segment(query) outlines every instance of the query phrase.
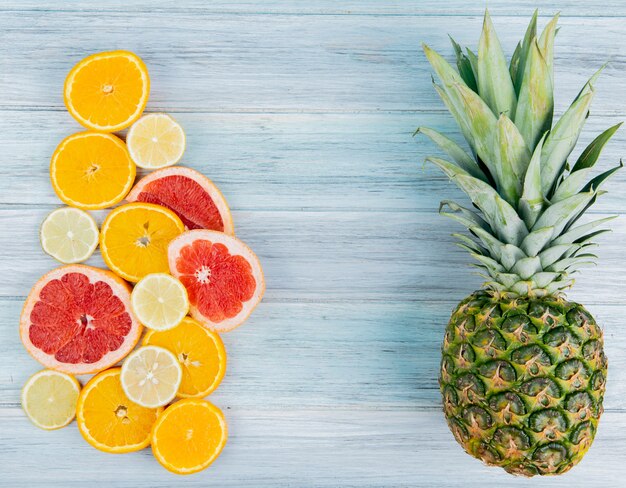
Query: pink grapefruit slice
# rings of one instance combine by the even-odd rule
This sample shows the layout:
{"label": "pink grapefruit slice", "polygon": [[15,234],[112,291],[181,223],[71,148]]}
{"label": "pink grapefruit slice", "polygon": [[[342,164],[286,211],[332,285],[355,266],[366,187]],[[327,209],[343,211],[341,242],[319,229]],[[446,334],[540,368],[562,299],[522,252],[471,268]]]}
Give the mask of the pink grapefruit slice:
{"label": "pink grapefruit slice", "polygon": [[70,374],[86,374],[98,372],[111,366],[126,356],[138,342],[143,328],[131,311],[129,285],[111,272],[85,265],[69,265],[54,269],[43,276],[34,286],[25,301],[20,320],[20,335],[23,343],[30,354],[45,367]]}
{"label": "pink grapefruit slice", "polygon": [[265,289],[264,277],[260,262],[248,246],[238,239],[220,232],[205,230],[190,230],[172,240],[168,247],[168,260],[171,273],[181,281],[187,290],[190,304],[190,315],[206,327],[217,332],[229,331],[242,324],[261,300]]}
{"label": "pink grapefruit slice", "polygon": [[165,207],[175,212],[188,229],[206,229],[219,231],[231,235],[235,234],[231,213],[224,196],[211,180],[193,169],[178,166],[157,170],[142,178],[125,198],[129,202],[143,202],[157,204]]}

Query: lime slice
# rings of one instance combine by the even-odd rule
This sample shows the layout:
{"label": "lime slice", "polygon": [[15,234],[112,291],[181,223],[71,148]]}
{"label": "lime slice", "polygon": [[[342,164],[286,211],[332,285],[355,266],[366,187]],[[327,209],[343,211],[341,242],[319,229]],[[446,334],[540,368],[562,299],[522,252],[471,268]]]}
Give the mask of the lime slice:
{"label": "lime slice", "polygon": [[156,346],[145,346],[136,350],[127,357],[121,368],[121,382],[123,390],[130,400],[142,406],[149,408],[156,408],[165,405],[174,399],[181,383],[182,377],[182,369],[174,354],[164,348]]}
{"label": "lime slice", "polygon": [[174,165],[181,159],[185,149],[186,139],[182,127],[169,115],[162,113],[156,113],[144,116],[134,123],[129,130],[126,141],[130,156],[137,166],[146,169],[156,169]]}
{"label": "lime slice", "polygon": [[40,234],[41,245],[44,251],[57,260],[65,264],[71,264],[83,262],[91,256],[98,245],[99,233],[95,220],[85,211],[71,207],[65,207],[54,210],[46,217],[41,225]]}
{"label": "lime slice", "polygon": [[46,430],[58,429],[67,425],[74,419],[76,411],[76,405],[81,386],[75,378],[67,374],[51,370],[42,370],[29,378],[22,390],[21,400],[23,409],[30,420],[37,426]]}
{"label": "lime slice", "polygon": [[161,331],[171,329],[179,324],[187,314],[189,310],[189,304],[187,292],[183,284],[177,279],[170,275],[163,273],[154,273],[147,275],[136,284],[131,295],[131,306],[137,318],[142,324],[151,329]]}

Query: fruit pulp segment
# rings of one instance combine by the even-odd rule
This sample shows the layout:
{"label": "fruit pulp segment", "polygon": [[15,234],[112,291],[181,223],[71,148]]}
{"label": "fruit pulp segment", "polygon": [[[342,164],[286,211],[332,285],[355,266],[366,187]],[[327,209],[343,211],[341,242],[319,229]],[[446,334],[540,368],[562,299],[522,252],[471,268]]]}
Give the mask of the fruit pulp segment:
{"label": "fruit pulp segment", "polygon": [[227,247],[221,243],[214,243],[208,240],[199,239],[182,248],[179,256],[176,260],[176,267],[180,281],[186,286],[190,303],[196,306],[202,315],[215,323],[234,317],[241,312],[244,303],[253,297],[257,284],[250,264],[243,256],[230,254]]}
{"label": "fruit pulp segment", "polygon": [[93,124],[102,126],[117,125],[120,120],[127,120],[136,112],[144,97],[144,85],[142,81],[142,73],[137,64],[128,58],[120,56],[93,59],[75,74],[72,85],[72,104],[75,110],[82,115],[88,114],[88,120]]}
{"label": "fruit pulp segment", "polygon": [[58,426],[65,425],[74,415],[79,388],[73,379],[63,374],[44,370],[36,375],[26,386],[23,399],[24,407],[28,414],[39,426]]}
{"label": "fruit pulp segment", "polygon": [[142,405],[149,406],[160,406],[164,405],[173,399],[180,385],[182,370],[175,356],[168,350],[158,347],[144,347],[139,349],[126,359],[122,368],[122,377],[123,387],[129,398]]}
{"label": "fruit pulp segment", "polygon": [[42,289],[30,315],[29,337],[33,345],[48,354],[54,356],[57,361],[72,364],[81,363],[95,363],[107,353],[118,349],[131,329],[132,321],[122,301],[114,295],[110,286],[103,281],[90,282],[86,275],[79,273],[67,273],[59,279],[50,280]]}
{"label": "fruit pulp segment", "polygon": [[169,175],[158,179],[148,184],[138,196],[137,201],[157,204],[166,207],[178,215],[185,225],[190,230],[203,228],[211,230],[224,231],[224,223],[217,207],[208,192],[197,182],[191,178],[181,175]]}

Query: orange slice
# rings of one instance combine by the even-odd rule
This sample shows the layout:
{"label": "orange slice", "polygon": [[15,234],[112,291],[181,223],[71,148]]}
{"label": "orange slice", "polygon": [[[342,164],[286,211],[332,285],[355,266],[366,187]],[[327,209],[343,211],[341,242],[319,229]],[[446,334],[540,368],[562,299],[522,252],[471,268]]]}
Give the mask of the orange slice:
{"label": "orange slice", "polygon": [[143,203],[130,203],[118,207],[110,212],[101,227],[100,247],[104,261],[110,269],[121,277],[132,282],[137,282],[150,273],[168,272],[167,248],[170,241],[184,231],[184,226],[180,219],[171,211],[158,205]]}
{"label": "orange slice", "polygon": [[162,412],[162,408],[152,409],[143,407],[130,401],[126,396],[121,386],[120,377],[121,368],[114,368],[105,371],[92,378],[85,386],[78,397],[76,417],[79,429],[82,435],[88,443],[97,449],[111,453],[123,453],[141,450],[150,444],[151,430],[158,416]]}
{"label": "orange slice", "polygon": [[205,230],[192,230],[184,233],[173,240],[168,247],[169,266],[171,274],[180,280],[187,290],[190,306],[190,315],[207,327],[218,332],[229,331],[242,324],[261,300],[265,289],[263,272],[258,258],[247,245],[238,239],[221,232]]}
{"label": "orange slice", "polygon": [[87,210],[104,209],[121,201],[129,191],[135,179],[136,168],[123,141],[114,135],[88,131],[67,136],[57,147],[52,157],[50,167],[50,177],[54,191],[63,202],[71,206]]}
{"label": "orange slice", "polygon": [[71,374],[90,374],[106,369],[124,358],[134,347],[141,336],[143,328],[131,310],[129,285],[111,272],[85,265],[69,265],[57,268],[44,275],[33,287],[25,301],[20,320],[20,337],[27,351],[45,367]]}
{"label": "orange slice", "polygon": [[172,329],[160,331],[148,331],[143,340],[143,344],[163,347],[175,354],[183,369],[182,381],[177,394],[178,397],[194,397],[203,398],[213,392],[220,384],[225,374],[227,359],[225,347],[219,335],[207,329],[190,317],[185,317],[181,323]]}
{"label": "orange slice", "polygon": [[126,51],[113,51],[94,54],[85,58],[73,67],[65,80],[64,93],[64,102],[71,115],[84,127],[105,132],[113,132],[121,130],[129,126],[141,116],[149,97],[150,82],[146,66],[136,54]]}
{"label": "orange slice", "polygon": [[153,454],[160,464],[168,470],[177,474],[191,474],[202,470],[209,466],[220,454],[227,441],[227,426],[222,411],[210,402],[198,399],[185,399],[177,402],[168,407],[158,418],[152,430],[151,442]]}

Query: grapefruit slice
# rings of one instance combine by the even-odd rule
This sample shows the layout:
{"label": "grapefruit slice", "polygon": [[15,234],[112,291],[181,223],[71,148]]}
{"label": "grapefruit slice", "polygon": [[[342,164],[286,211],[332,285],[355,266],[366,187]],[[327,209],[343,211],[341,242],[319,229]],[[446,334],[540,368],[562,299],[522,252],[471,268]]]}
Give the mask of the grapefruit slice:
{"label": "grapefruit slice", "polygon": [[238,239],[220,232],[205,230],[192,230],[184,233],[171,241],[168,247],[168,260],[171,274],[178,278],[187,289],[190,305],[190,315],[209,329],[219,332],[229,331],[242,324],[261,300],[265,289],[264,278],[260,262],[248,246]]}
{"label": "grapefruit slice", "polygon": [[111,272],[85,265],[69,265],[54,269],[43,276],[34,286],[26,299],[20,321],[20,335],[23,343],[30,354],[45,367],[71,374],[87,374],[103,370],[116,363],[131,351],[141,336],[142,327],[131,311],[129,285]]}
{"label": "grapefruit slice", "polygon": [[129,202],[146,202],[160,205],[168,208],[178,215],[188,229],[206,229],[218,231],[233,235],[234,231],[231,213],[226,201],[221,193],[211,180],[195,170],[184,167],[171,167],[158,170],[142,178],[125,198]]}

